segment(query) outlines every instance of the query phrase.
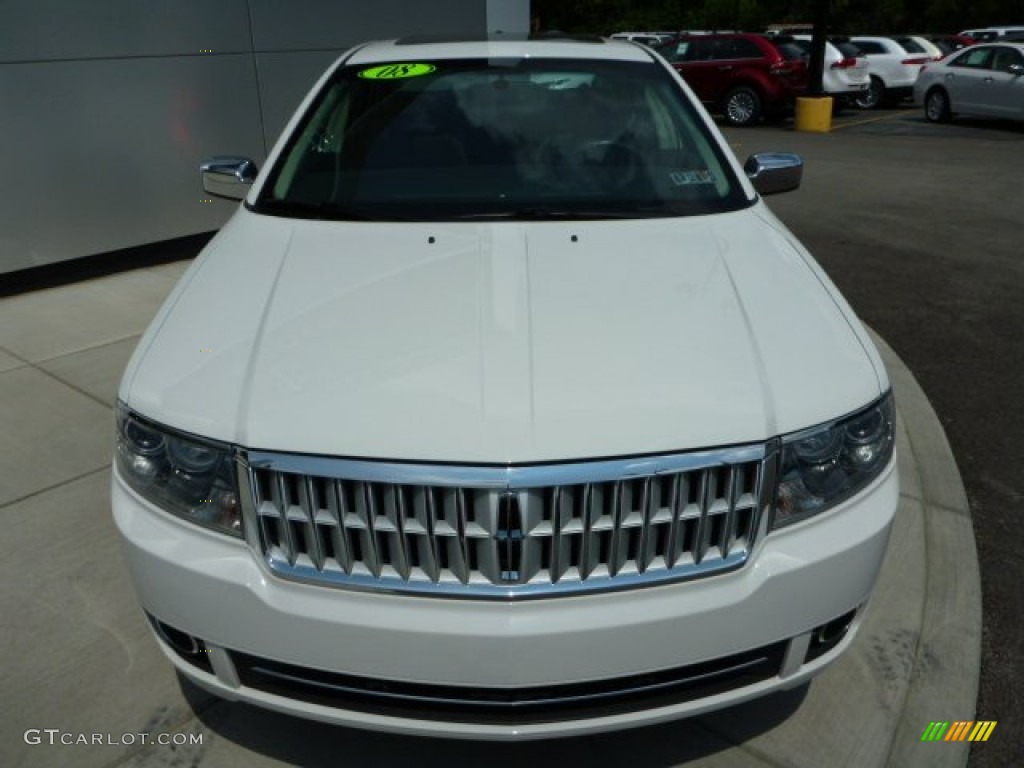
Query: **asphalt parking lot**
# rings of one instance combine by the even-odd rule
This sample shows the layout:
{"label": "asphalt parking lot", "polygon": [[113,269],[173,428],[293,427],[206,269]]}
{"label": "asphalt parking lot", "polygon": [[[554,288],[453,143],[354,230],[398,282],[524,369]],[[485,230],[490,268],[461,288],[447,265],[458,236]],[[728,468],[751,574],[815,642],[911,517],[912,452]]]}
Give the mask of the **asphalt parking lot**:
{"label": "asphalt parking lot", "polygon": [[[0,419],[8,435],[34,435],[32,442],[0,438],[0,464],[32,468],[3,478],[0,506],[8,522],[33,516],[32,525],[12,525],[5,540],[0,608],[9,618],[0,628],[8,660],[0,669],[0,765],[192,766],[277,765],[475,765],[485,753],[488,765],[699,766],[885,765],[865,720],[842,721],[843,706],[866,693],[855,685],[829,686],[824,677],[808,689],[734,708],[714,717],[589,738],[508,746],[424,740],[339,729],[221,702],[179,685],[149,636],[128,582],[109,518],[107,488],[113,388],[128,353],[185,264],[172,264],[8,300],[0,309],[0,350]],[[1019,683],[1024,677],[1019,515],[1024,484],[1024,413],[1014,408],[1024,357],[1019,189],[1024,129],[989,123],[931,126],[914,109],[844,115],[831,135],[797,134],[785,125],[725,131],[740,159],[757,150],[787,150],[801,153],[808,163],[801,190],[769,199],[773,208],[818,258],[861,316],[894,348],[923,386],[949,435],[967,487],[981,561],[984,595],[984,662],[977,719],[999,721],[990,742],[973,747],[971,766],[1024,765],[1019,737],[1024,731]],[[904,668],[920,636],[898,630],[883,648],[867,641],[825,674],[881,684],[881,697],[866,701],[876,723],[893,717],[906,694]],[[23,744],[24,727],[97,730],[113,732],[200,732],[207,736],[206,747],[140,748],[139,744],[64,750]],[[887,561],[897,592],[913,593],[920,583],[904,576],[906,549],[896,546]],[[926,721],[967,718],[940,697],[905,744],[913,746]],[[794,720],[808,715],[824,726],[798,744],[786,741]],[[949,653],[920,668],[943,682],[957,662]],[[889,765],[936,765],[939,744]],[[16,405],[26,392],[47,403],[38,413]],[[821,741],[840,740],[847,751],[837,757]],[[777,756],[800,748],[800,760]]]}
{"label": "asphalt parking lot", "polygon": [[973,748],[969,765],[978,767],[1024,765],[1024,563],[1021,515],[1024,510],[1024,409],[1020,405],[1020,386],[1024,376],[1024,251],[1020,232],[1024,207],[1024,124],[971,120],[936,126],[925,121],[920,108],[909,107],[871,112],[850,111],[839,117],[829,135],[795,133],[786,126],[726,131],[740,159],[751,152],[771,149],[801,153],[807,162],[802,190],[770,199],[771,206],[818,259],[864,321],[889,342],[923,385],[947,432],[967,490],[979,553],[983,598],[982,672],[977,718],[998,721],[999,738]]}

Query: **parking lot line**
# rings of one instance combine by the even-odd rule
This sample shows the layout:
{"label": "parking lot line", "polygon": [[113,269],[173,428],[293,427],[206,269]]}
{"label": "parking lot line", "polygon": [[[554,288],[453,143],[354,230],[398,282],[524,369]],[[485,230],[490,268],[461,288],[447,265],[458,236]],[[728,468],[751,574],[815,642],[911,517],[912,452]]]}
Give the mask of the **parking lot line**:
{"label": "parking lot line", "polygon": [[882,116],[833,126],[832,130],[839,130],[845,128],[882,121],[891,120],[911,114],[918,111],[918,108],[902,110],[896,113],[888,114]]}

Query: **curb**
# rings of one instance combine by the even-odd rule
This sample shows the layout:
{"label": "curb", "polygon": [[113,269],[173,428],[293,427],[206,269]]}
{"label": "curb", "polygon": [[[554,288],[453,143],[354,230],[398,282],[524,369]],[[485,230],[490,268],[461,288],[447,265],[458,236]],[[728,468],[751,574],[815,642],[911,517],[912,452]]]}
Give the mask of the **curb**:
{"label": "curb", "polygon": [[927,764],[938,768],[966,766],[970,742],[921,744],[922,733],[931,721],[974,720],[979,684],[982,627],[980,575],[970,510],[963,484],[947,438],[936,413],[912,373],[882,338],[872,335],[889,372],[896,399],[898,416],[906,430],[909,463],[916,467],[917,477],[902,477],[901,496],[921,503],[926,571],[921,623],[914,651],[909,686],[890,747],[887,766],[922,765],[922,749],[928,749]]}

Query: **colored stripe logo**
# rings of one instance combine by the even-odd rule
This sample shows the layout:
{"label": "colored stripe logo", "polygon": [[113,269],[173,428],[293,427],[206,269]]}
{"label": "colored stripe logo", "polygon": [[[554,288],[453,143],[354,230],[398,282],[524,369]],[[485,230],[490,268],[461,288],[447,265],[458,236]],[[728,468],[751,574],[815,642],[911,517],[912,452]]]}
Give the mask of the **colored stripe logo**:
{"label": "colored stripe logo", "polygon": [[979,742],[988,741],[998,721],[932,721],[926,728],[921,737],[921,742],[950,741],[960,742],[964,741]]}

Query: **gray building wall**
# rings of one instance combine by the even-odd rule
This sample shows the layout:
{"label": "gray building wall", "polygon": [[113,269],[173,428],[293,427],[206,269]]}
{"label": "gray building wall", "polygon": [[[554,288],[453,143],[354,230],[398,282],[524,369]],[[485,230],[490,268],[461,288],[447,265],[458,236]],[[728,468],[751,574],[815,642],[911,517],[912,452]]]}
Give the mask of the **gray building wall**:
{"label": "gray building wall", "polygon": [[232,212],[235,204],[203,196],[198,181],[198,163],[212,154],[250,155],[261,164],[288,117],[319,74],[343,51],[359,41],[415,34],[482,35],[485,31],[526,32],[529,21],[529,0],[393,0],[384,4],[357,0],[169,0],[0,0],[0,274],[7,272],[217,229]]}

